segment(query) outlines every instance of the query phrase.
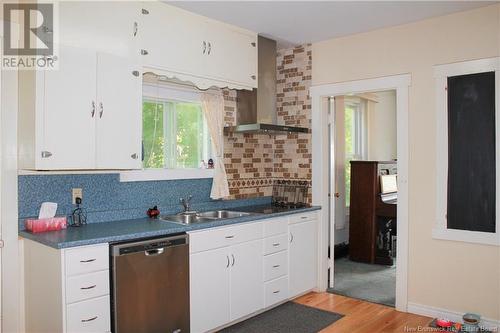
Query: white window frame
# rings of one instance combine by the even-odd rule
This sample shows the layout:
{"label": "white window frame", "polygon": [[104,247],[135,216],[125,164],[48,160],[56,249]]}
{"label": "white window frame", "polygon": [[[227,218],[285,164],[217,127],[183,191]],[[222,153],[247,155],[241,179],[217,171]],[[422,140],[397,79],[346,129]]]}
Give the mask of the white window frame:
{"label": "white window frame", "polygon": [[[436,126],[436,137],[437,141],[436,148],[436,223],[432,233],[434,239],[457,241],[500,246],[500,197],[497,192],[496,199],[496,226],[495,233],[473,231],[452,229],[448,229],[447,224],[447,184],[448,162],[448,121],[447,98],[447,78],[451,76],[463,75],[495,71],[495,108],[496,148],[500,147],[500,135],[499,130],[500,126],[499,101],[500,77],[500,57],[491,58],[434,66],[434,71],[436,98],[436,113],[437,117]],[[500,154],[496,154],[496,189],[500,189]]]}
{"label": "white window frame", "polygon": [[[149,169],[133,170],[120,172],[120,182],[148,181],[184,179],[197,179],[214,178],[214,169],[188,168],[181,168],[177,169],[171,168],[164,168],[162,169]],[[160,95],[162,100],[185,102],[190,102],[201,103],[201,98],[200,93],[192,88],[179,86],[172,87],[171,85],[163,84],[155,84],[143,83],[143,100],[149,100],[156,101]]]}

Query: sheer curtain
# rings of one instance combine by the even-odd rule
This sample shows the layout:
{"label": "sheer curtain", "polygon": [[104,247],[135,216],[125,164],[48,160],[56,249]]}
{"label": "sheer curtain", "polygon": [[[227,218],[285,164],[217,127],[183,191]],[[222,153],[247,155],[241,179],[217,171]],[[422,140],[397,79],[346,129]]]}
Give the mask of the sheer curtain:
{"label": "sheer curtain", "polygon": [[207,123],[208,129],[211,135],[213,147],[215,151],[214,164],[215,162],[215,170],[210,198],[215,199],[220,199],[229,196],[229,190],[226,172],[223,159],[223,138],[224,116],[224,102],[221,90],[216,92],[212,91],[201,94],[202,107]]}

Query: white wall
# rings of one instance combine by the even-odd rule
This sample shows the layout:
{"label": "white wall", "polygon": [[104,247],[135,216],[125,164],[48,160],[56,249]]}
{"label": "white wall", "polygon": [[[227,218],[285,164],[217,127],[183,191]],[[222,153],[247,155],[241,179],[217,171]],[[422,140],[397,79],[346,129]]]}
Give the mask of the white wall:
{"label": "white wall", "polygon": [[476,312],[493,319],[500,320],[500,247],[432,239],[432,229],[435,223],[436,197],[436,134],[435,97],[433,71],[432,65],[499,56],[500,36],[500,4],[490,6],[413,23],[316,43],[312,47],[313,60],[312,73],[313,85],[341,82],[409,73],[412,81],[409,93],[409,261],[408,296],[409,302],[462,312]]}
{"label": "white wall", "polygon": [[368,129],[368,160],[389,161],[397,158],[397,140],[396,111],[396,93],[395,89],[390,91],[376,92],[377,102],[370,102],[374,106],[368,110],[368,117],[367,121]]}

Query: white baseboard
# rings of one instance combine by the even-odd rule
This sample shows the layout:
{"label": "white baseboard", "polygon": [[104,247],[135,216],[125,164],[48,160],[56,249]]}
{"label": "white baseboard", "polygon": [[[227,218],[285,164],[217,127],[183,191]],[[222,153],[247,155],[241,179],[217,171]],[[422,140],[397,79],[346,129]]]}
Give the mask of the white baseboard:
{"label": "white baseboard", "polygon": [[[408,302],[407,312],[411,313],[430,317],[437,318],[443,318],[451,320],[457,322],[463,322],[462,317],[464,313],[435,307],[431,306]],[[481,326],[485,327],[492,330],[497,332],[493,329],[500,330],[500,320],[498,320],[487,318],[481,318]]]}

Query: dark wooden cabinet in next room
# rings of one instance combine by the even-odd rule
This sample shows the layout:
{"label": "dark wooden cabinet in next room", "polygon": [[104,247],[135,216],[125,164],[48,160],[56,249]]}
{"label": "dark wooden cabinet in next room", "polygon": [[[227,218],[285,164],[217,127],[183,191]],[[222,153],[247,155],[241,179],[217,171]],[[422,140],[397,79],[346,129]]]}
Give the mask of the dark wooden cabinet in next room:
{"label": "dark wooden cabinet in next room", "polygon": [[379,176],[387,174],[397,174],[397,165],[395,161],[384,162],[376,161],[351,161],[351,183],[350,198],[349,221],[349,258],[354,261],[370,263],[374,263],[376,256],[377,226],[377,207],[380,200],[380,185]]}

